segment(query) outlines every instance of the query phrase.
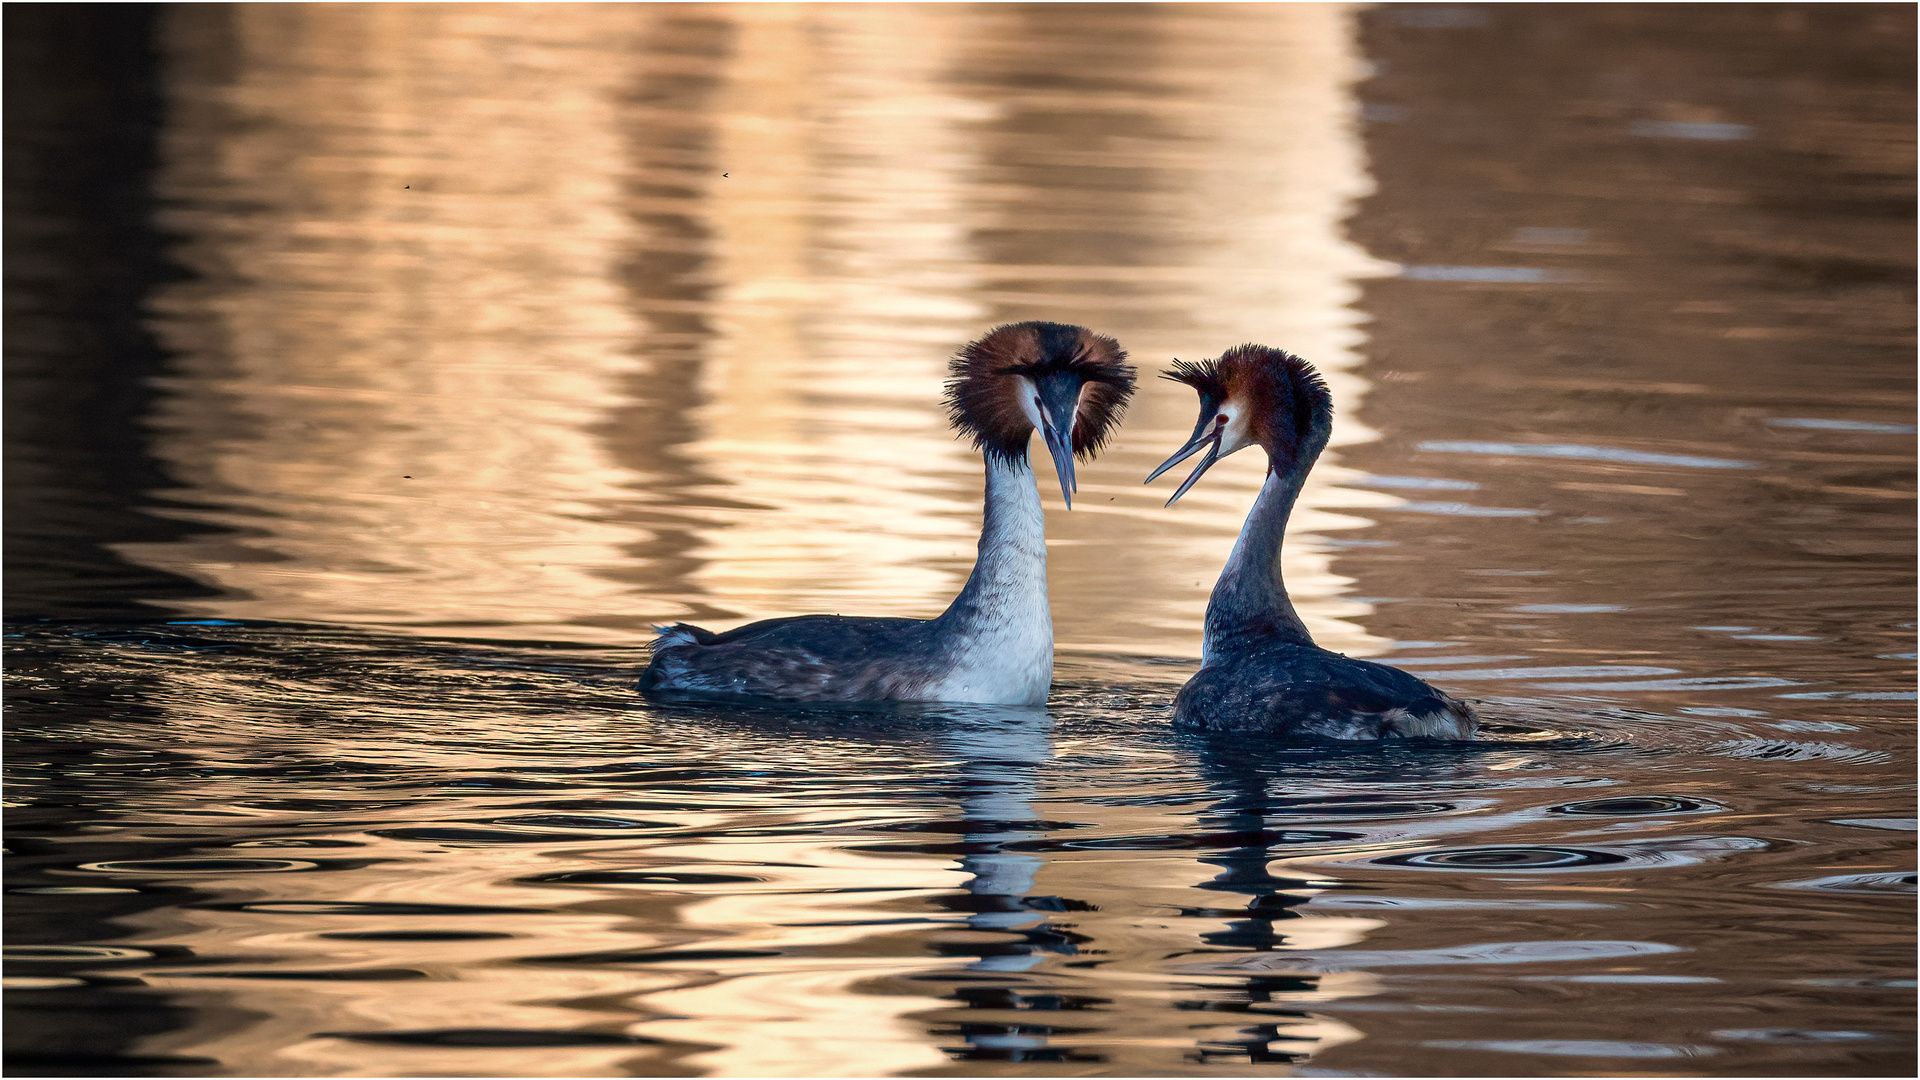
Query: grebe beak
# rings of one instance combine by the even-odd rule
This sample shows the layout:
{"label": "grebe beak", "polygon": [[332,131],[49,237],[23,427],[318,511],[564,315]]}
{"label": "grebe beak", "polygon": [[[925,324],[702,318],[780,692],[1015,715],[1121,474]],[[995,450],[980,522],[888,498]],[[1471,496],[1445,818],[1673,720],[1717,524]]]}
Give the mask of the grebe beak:
{"label": "grebe beak", "polygon": [[1072,442],[1072,433],[1076,419],[1082,381],[1076,378],[1054,377],[1043,380],[1038,388],[1040,398],[1041,434],[1055,465],[1063,496],[1068,509],[1072,507],[1072,495],[1077,489]]}
{"label": "grebe beak", "polygon": [[1225,425],[1217,422],[1218,406],[1208,405],[1203,410],[1191,439],[1150,474],[1144,482],[1149,483],[1205,447],[1207,453],[1194,470],[1169,499],[1165,505],[1169,507],[1190,489],[1217,460]]}

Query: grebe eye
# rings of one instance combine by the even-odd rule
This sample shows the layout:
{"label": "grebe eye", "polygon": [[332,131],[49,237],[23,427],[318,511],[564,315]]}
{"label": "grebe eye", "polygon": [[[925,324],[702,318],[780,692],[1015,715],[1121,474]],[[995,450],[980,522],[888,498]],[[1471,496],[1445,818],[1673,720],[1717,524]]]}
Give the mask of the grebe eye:
{"label": "grebe eye", "polygon": [[1216,425],[1224,425],[1228,422],[1228,418],[1224,415],[1217,415],[1216,420]]}

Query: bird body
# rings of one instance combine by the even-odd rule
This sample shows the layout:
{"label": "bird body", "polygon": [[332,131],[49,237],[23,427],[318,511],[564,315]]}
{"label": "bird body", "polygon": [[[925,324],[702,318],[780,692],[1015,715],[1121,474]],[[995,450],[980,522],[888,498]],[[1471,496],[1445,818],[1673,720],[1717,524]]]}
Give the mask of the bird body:
{"label": "bird body", "polygon": [[1034,321],[998,328],[956,356],[947,396],[954,423],[985,452],[985,505],[977,560],[965,586],[942,615],[929,620],[811,615],[762,621],[719,634],[684,624],[663,628],[640,686],[643,691],[835,702],[907,701],[1023,705],[1045,704],[1051,680],[1054,641],[1047,592],[1044,518],[1026,446],[1033,431],[1042,432],[1070,506],[1075,454],[1091,458],[1115,423],[1132,388],[1132,373],[1116,343],[1079,327]]}
{"label": "bird body", "polygon": [[1351,658],[1308,644],[1273,641],[1224,654],[1201,668],[1176,697],[1176,726],[1251,734],[1299,734],[1339,740],[1376,740],[1396,738],[1470,739],[1475,726],[1472,710],[1408,673],[1386,665]]}
{"label": "bird body", "polygon": [[995,458],[987,463],[985,508],[977,562],[964,588],[942,615],[930,620],[812,615],[765,620],[717,635],[682,623],[664,630],[641,688],[812,701],[946,701],[991,704],[1044,704],[1050,684],[1053,657],[1042,510],[1029,465]]}
{"label": "bird body", "polygon": [[1193,386],[1202,398],[1200,420],[1190,441],[1150,476],[1149,481],[1204,448],[1207,454],[1169,501],[1169,505],[1191,488],[1215,461],[1249,445],[1260,445],[1270,457],[1267,477],[1210,598],[1203,637],[1201,669],[1181,690],[1175,701],[1175,725],[1206,730],[1360,740],[1395,738],[1471,738],[1478,723],[1472,709],[1402,670],[1334,653],[1316,646],[1290,602],[1281,576],[1280,553],[1289,514],[1331,431],[1332,403],[1324,382],[1307,362],[1277,349],[1248,345],[1227,351],[1217,362],[1177,365],[1166,377]]}

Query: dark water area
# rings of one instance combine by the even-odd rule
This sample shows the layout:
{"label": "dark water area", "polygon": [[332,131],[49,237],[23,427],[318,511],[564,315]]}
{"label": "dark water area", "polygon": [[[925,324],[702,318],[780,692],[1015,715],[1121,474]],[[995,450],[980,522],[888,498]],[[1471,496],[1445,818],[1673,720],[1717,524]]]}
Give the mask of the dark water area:
{"label": "dark water area", "polygon": [[[1901,5],[567,5],[12,5],[6,10],[7,1048],[11,1075],[1308,1075],[1911,1075],[1914,1069],[1914,11]],[[1291,747],[1172,731],[1171,696],[1196,665],[1204,599],[1262,474],[1243,454],[1172,508],[1139,481],[1191,428],[1191,393],[1151,383],[1068,512],[1045,490],[1059,664],[1045,709],[650,704],[633,691],[652,623],[687,618],[714,628],[808,610],[931,615],[965,579],[978,522],[979,463],[946,433],[937,397],[946,354],[998,321],[1078,321],[1119,337],[1145,370],[1254,339],[1296,350],[1327,370],[1342,424],[1292,525],[1284,567],[1304,619],[1327,646],[1396,664],[1479,704],[1488,728],[1471,746]]]}
{"label": "dark water area", "polygon": [[142,297],[179,271],[166,262],[163,239],[154,231],[152,182],[160,108],[156,61],[149,46],[156,13],[145,4],[106,9],[77,5],[42,5],[9,12],[6,23],[6,137],[10,166],[5,170],[7,331],[5,372],[7,611],[45,616],[153,613],[136,598],[207,595],[206,587],[132,563],[109,550],[113,542],[175,539],[183,527],[144,511],[167,479],[145,446],[142,420],[156,396],[146,380],[162,371],[164,356],[142,324]]}

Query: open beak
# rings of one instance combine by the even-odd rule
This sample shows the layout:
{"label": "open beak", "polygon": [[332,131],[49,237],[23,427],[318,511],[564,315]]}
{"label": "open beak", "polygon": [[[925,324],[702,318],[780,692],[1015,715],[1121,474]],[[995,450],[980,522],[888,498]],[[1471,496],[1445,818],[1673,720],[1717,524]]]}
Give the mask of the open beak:
{"label": "open beak", "polygon": [[1144,482],[1149,483],[1170,469],[1204,448],[1207,452],[1194,470],[1167,501],[1166,506],[1170,506],[1189,490],[1218,459],[1224,425],[1214,423],[1217,408],[1205,407],[1191,439],[1150,474]]}
{"label": "open beak", "polygon": [[1071,510],[1073,494],[1077,489],[1072,442],[1072,432],[1077,414],[1081,386],[1079,379],[1055,378],[1046,380],[1038,390],[1041,401],[1042,437],[1053,460],[1067,507]]}

